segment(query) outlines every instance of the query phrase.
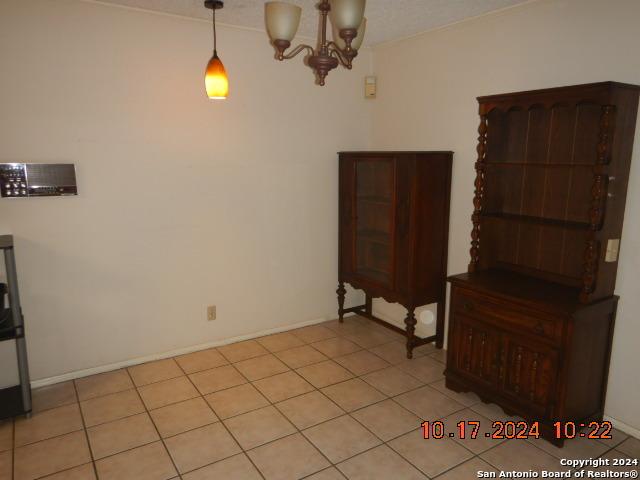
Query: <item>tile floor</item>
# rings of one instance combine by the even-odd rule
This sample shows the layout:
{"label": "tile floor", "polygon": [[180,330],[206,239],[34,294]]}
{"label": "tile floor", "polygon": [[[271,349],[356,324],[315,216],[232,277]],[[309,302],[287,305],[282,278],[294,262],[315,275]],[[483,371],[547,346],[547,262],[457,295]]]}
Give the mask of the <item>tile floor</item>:
{"label": "tile floor", "polygon": [[482,436],[475,440],[423,440],[420,428],[421,420],[442,419],[448,430],[462,420],[480,420],[483,429],[488,429],[493,419],[509,417],[495,405],[482,404],[473,394],[458,394],[445,388],[442,374],[444,355],[429,345],[416,349],[414,361],[407,361],[401,336],[359,317],[349,317],[343,325],[334,321],[103,374],[34,390],[34,416],[0,423],[0,479],[110,480],[301,479],[429,479],[448,480],[476,478],[476,471],[545,469],[561,470],[559,458],[640,458],[640,441],[616,430],[613,441],[573,440],[561,450],[544,441],[493,441]]}

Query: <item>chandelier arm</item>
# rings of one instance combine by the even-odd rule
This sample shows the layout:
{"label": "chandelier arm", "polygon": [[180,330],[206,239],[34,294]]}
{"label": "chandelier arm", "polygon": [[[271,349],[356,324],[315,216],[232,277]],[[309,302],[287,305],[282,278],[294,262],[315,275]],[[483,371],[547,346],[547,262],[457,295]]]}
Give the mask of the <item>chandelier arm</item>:
{"label": "chandelier arm", "polygon": [[350,59],[345,55],[344,51],[339,48],[334,42],[330,42],[328,46],[329,46],[329,51],[330,55],[338,59],[342,66],[347,68],[351,68],[352,63]]}
{"label": "chandelier arm", "polygon": [[282,59],[286,60],[294,58],[296,56],[302,52],[306,50],[310,53],[309,54],[313,55],[314,51],[312,47],[305,44],[301,44],[296,47],[289,53],[285,55],[283,53],[282,58]]}

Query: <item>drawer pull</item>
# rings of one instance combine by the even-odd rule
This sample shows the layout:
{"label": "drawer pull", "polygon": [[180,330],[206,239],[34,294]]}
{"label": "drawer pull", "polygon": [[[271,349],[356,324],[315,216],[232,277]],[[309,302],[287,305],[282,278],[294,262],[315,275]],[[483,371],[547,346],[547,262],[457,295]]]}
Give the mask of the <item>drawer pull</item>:
{"label": "drawer pull", "polygon": [[534,331],[539,334],[543,334],[545,333],[543,323],[540,321],[538,321],[534,328]]}
{"label": "drawer pull", "polygon": [[463,305],[463,309],[466,311],[472,311],[474,310],[474,306],[472,302],[466,301]]}

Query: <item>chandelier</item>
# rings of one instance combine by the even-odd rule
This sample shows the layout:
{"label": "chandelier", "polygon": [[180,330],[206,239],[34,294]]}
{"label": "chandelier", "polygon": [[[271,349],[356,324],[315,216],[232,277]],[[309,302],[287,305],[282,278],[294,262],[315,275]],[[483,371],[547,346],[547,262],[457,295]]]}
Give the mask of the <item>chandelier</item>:
{"label": "chandelier", "polygon": [[[321,22],[318,44],[315,49],[308,45],[302,44],[287,52],[298,29],[301,15],[301,7],[283,2],[266,2],[265,7],[265,13],[267,30],[272,44],[276,50],[276,59],[280,61],[291,59],[302,52],[306,52],[306,63],[315,71],[319,85],[325,85],[325,79],[328,73],[340,64],[348,69],[352,69],[352,61],[356,57],[363,40],[366,27],[366,19],[364,13],[366,0],[320,0],[317,7],[320,12]],[[327,17],[331,18],[333,41],[327,41]]]}

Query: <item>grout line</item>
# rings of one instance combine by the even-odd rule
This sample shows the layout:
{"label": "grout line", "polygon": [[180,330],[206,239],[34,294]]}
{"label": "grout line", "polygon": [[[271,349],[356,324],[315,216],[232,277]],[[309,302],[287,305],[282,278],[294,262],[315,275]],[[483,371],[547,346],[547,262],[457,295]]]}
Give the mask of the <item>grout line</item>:
{"label": "grout line", "polygon": [[[254,467],[258,473],[262,478],[266,480],[264,476],[254,463],[252,459],[247,455],[244,449],[238,440],[233,434],[224,422],[206,400],[201,393],[201,397],[205,402],[208,407],[214,414],[218,418],[220,423],[241,450],[241,454],[244,454],[245,456]],[[199,467],[193,471],[203,468],[226,459],[220,459],[215,462]],[[189,377],[187,377],[194,387],[197,391],[197,387],[193,383]],[[243,374],[239,371],[240,375]],[[231,458],[230,456],[225,458]],[[238,454],[232,455],[234,456]]]}
{"label": "grout line", "polygon": [[75,382],[76,381],[71,381],[74,389],[74,393],[77,401],[78,411],[79,411],[86,440],[90,455],[92,467],[96,478],[100,478],[98,476],[97,468],[95,464],[95,458],[90,440],[88,435],[88,431],[85,420],[83,411],[79,402],[79,396]]}
{"label": "grout line", "polygon": [[[136,393],[142,404],[145,410],[146,415],[150,420],[172,464],[178,477],[181,478],[181,473],[176,464],[172,456],[149,411],[146,405],[137,388],[135,388]],[[126,369],[128,375],[134,385],[135,383],[132,376],[128,369]],[[133,448],[118,453],[118,454],[135,449],[135,448],[139,448],[142,446],[138,446]],[[181,368],[178,363],[174,361],[180,370],[184,372]]]}

